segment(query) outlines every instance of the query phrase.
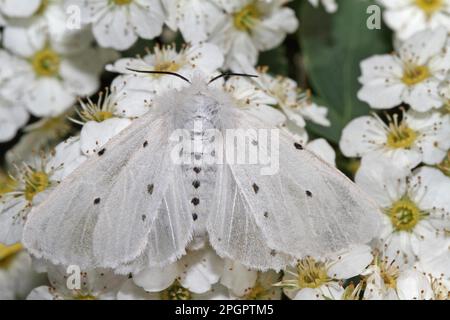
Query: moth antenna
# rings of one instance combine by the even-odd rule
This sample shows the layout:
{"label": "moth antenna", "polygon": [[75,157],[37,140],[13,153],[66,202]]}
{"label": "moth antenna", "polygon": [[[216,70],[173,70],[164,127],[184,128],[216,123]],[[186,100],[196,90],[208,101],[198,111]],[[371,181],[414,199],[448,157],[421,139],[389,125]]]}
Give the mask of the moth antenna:
{"label": "moth antenna", "polygon": [[127,70],[140,73],[155,74],[165,74],[175,76],[180,78],[189,83],[191,83],[192,82],[185,77],[179,74],[174,72],[164,71],[159,71],[143,70],[139,70],[128,68],[126,68]]}
{"label": "moth antenna", "polygon": [[223,77],[232,76],[237,76],[250,77],[257,78],[258,76],[259,75],[255,75],[240,73],[224,73],[215,77],[208,82],[208,84],[210,84],[215,81]]}

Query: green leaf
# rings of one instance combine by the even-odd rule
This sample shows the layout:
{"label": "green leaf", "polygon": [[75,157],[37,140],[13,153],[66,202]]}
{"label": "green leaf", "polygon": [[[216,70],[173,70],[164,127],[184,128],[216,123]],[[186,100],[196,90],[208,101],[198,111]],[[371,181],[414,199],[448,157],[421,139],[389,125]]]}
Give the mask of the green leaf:
{"label": "green leaf", "polygon": [[274,49],[260,53],[258,65],[263,66],[268,66],[271,74],[275,74],[280,75],[287,76],[289,68],[287,59],[286,50],[284,46],[280,46]]}
{"label": "green leaf", "polygon": [[336,143],[339,141],[342,130],[346,124],[354,118],[368,113],[370,107],[365,103],[357,99],[357,93],[361,86],[358,81],[360,74],[360,61],[375,54],[389,53],[392,49],[391,34],[384,26],[381,30],[370,30],[367,26],[367,21],[370,16],[367,12],[367,8],[375,2],[371,0],[366,1],[356,0],[339,1],[339,11],[334,14],[329,14],[320,9],[313,8],[307,1],[303,1],[299,6],[301,24],[300,29],[300,40],[303,52],[304,66],[313,91],[319,96],[321,101],[329,108],[329,117],[333,126],[326,128],[312,124],[308,126],[310,130]]}

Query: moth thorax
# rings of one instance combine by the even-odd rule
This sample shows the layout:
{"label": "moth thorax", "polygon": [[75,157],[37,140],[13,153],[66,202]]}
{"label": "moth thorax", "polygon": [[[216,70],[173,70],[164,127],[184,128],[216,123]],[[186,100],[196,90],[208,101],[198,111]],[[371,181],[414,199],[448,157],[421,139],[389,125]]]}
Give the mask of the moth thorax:
{"label": "moth thorax", "polygon": [[217,100],[210,96],[200,93],[193,96],[192,100],[188,102],[185,107],[186,111],[188,114],[187,120],[185,124],[185,128],[195,130],[211,129],[216,127],[217,120],[220,106]]}

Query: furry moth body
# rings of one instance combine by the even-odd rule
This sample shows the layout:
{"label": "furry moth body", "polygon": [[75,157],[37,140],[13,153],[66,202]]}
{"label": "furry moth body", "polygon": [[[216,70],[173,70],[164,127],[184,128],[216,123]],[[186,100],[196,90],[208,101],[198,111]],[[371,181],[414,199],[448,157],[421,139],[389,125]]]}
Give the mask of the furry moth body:
{"label": "furry moth body", "polygon": [[[207,86],[205,81],[196,79],[190,87],[163,96],[148,113],[136,121],[105,145],[100,154],[93,156],[61,183],[44,202],[32,211],[25,226],[23,242],[32,254],[57,264],[78,265],[82,268],[112,268],[119,272],[135,272],[150,266],[164,266],[176,260],[186,253],[186,248],[199,238],[206,238],[220,256],[238,260],[247,267],[261,270],[280,269],[307,255],[320,256],[357,244],[369,242],[374,236],[379,224],[378,208],[345,176],[303,148],[289,136],[281,132],[279,139],[280,171],[273,175],[260,175],[260,165],[238,164],[178,165],[170,158],[176,144],[168,139],[173,131],[182,128],[187,129],[194,139],[208,140],[207,128],[222,132],[232,128],[254,129],[271,128],[264,121],[233,105],[233,100],[224,92]],[[200,131],[194,129],[195,121],[203,123]],[[179,151],[180,157],[187,154],[182,147]]]}

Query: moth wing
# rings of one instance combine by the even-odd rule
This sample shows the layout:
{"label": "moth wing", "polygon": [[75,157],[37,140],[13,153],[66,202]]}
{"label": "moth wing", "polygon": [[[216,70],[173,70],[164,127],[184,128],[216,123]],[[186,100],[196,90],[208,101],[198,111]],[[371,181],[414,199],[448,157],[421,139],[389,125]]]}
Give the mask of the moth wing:
{"label": "moth wing", "polygon": [[[30,213],[24,232],[24,244],[34,256],[47,259],[57,264],[78,264],[81,268],[90,267],[114,267],[120,263],[125,263],[139,256],[145,248],[148,240],[147,236],[157,215],[157,210],[170,182],[167,177],[173,163],[168,157],[170,147],[167,143],[168,129],[163,116],[155,117],[149,113],[136,121],[105,145],[102,156],[94,155],[56,188],[45,201]],[[142,214],[146,214],[146,220],[142,219]]]}
{"label": "moth wing", "polygon": [[273,248],[269,247],[265,238],[261,230],[256,223],[255,219],[247,205],[243,194],[238,187],[229,167],[225,165],[220,165],[217,175],[217,183],[215,193],[217,197],[215,204],[212,208],[207,225],[210,243],[220,256],[236,260],[248,267],[260,270],[272,269],[279,270],[285,266],[293,264],[296,260],[292,256],[282,253],[278,254],[274,254]]}
{"label": "moth wing", "polygon": [[[287,134],[279,129],[279,154],[274,154],[272,159],[279,163],[279,170],[273,175],[262,175],[261,169],[269,164],[238,164],[228,163],[224,165],[229,167],[231,179],[227,188],[218,188],[222,193],[231,188],[236,188],[239,201],[243,202],[239,215],[243,221],[254,221],[255,226],[245,231],[247,239],[263,239],[267,246],[255,249],[260,253],[270,247],[272,255],[292,256],[299,259],[307,255],[320,256],[342,249],[354,244],[369,242],[376,234],[380,221],[380,214],[376,205],[350,180],[340,172],[308,151],[303,149]],[[271,126],[239,109],[235,117],[235,123],[228,126],[229,128],[252,129],[247,132],[249,143],[257,141],[260,154],[266,155],[264,159],[270,159],[271,146],[269,141],[259,141],[257,129],[271,130]],[[232,223],[233,219],[230,215],[233,211],[221,211],[221,217],[214,216],[208,225],[210,237],[216,237],[213,241],[213,246],[233,258],[238,258],[239,247],[246,244],[245,239],[235,240],[224,244],[213,234],[219,230],[213,224],[214,219],[221,219],[232,226],[225,228],[229,234],[235,234],[240,226]],[[250,267],[260,264],[255,254],[247,256],[242,262]],[[232,206],[234,198],[230,196],[223,197],[221,206]],[[279,269],[280,265],[272,259],[266,265],[262,262],[263,267]],[[227,148],[224,147],[224,155],[227,156]],[[218,180],[218,184],[225,183]]]}
{"label": "moth wing", "polygon": [[[128,263],[123,264],[116,269],[117,273],[126,274],[132,272],[136,273],[147,267],[156,266],[161,267],[169,264],[177,260],[186,253],[186,248],[189,242],[192,238],[193,221],[190,212],[189,204],[185,190],[180,183],[172,183],[169,186],[158,210],[156,218],[147,237],[148,237],[146,248],[138,258]],[[168,174],[173,175],[170,181],[182,181],[182,174],[181,167],[177,166]]]}

